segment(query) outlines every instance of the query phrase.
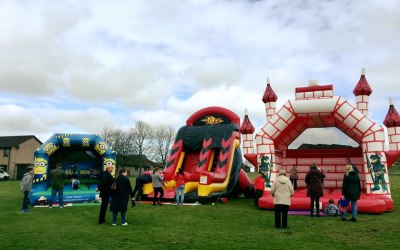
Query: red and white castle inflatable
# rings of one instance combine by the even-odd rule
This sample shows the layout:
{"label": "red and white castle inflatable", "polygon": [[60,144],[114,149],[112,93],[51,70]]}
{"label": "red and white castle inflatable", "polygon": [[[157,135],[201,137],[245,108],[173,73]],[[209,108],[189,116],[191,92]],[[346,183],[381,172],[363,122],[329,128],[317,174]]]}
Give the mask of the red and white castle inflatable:
{"label": "red and white castle inflatable", "polygon": [[[385,135],[383,127],[370,119],[368,115],[369,94],[373,93],[365,77],[364,68],[360,79],[353,92],[356,98],[356,106],[341,96],[334,96],[333,85],[299,87],[295,89],[295,99],[289,100],[276,112],[276,105],[277,97],[268,81],[266,89],[262,100],[265,104],[267,123],[254,135],[254,128],[246,114],[240,129],[242,135],[243,149],[245,158],[256,167],[260,166],[262,157],[268,156],[269,162],[269,179],[272,184],[276,178],[279,170],[284,169],[288,174],[294,164],[299,172],[298,188],[292,199],[291,210],[309,210],[310,201],[306,194],[305,176],[311,164],[316,163],[324,172],[326,176],[324,180],[324,196],[320,200],[324,208],[330,198],[336,201],[341,197],[341,188],[343,176],[348,159],[358,167],[363,192],[357,204],[359,213],[382,213],[393,210],[393,201],[391,197],[388,169],[400,156],[400,117],[393,105],[391,103],[384,124],[388,129],[389,150],[385,151]],[[335,127],[358,143],[358,147],[334,149],[289,149],[289,145],[303,132],[309,128],[326,128]],[[376,183],[372,169],[371,160],[375,160],[375,158],[379,158],[383,170],[386,187],[376,188]],[[273,209],[273,200],[269,187],[265,187],[263,196],[259,200],[259,208]],[[255,139],[256,146],[252,145]]]}

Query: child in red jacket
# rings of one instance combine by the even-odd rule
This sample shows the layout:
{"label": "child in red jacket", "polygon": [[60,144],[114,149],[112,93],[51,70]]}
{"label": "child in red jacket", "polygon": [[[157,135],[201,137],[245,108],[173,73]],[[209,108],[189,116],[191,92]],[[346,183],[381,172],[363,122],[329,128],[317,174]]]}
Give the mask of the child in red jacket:
{"label": "child in red jacket", "polygon": [[177,205],[182,207],[183,206],[184,198],[185,183],[184,176],[184,172],[182,168],[179,168],[178,172],[174,175],[173,180],[175,180],[176,185],[176,201]]}
{"label": "child in red jacket", "polygon": [[259,174],[254,180],[255,197],[254,202],[254,204],[257,208],[258,206],[258,202],[259,198],[263,195],[264,188],[265,190],[266,182],[265,177],[263,173],[261,172],[259,172]]}

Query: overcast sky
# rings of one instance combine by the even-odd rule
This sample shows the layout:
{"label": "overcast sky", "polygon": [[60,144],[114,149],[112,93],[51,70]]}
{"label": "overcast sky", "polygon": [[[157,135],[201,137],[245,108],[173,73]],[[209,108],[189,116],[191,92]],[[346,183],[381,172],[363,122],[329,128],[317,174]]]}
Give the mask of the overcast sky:
{"label": "overcast sky", "polygon": [[[266,123],[264,105],[261,100],[266,86],[266,77],[270,78],[272,87],[278,96],[277,109],[289,99],[294,99],[294,88],[308,86],[309,80],[316,79],[321,84],[333,84],[335,95],[344,97],[354,104],[355,98],[352,92],[360,77],[361,68],[366,67],[366,77],[373,91],[370,97],[370,117],[381,125],[389,108],[388,97],[393,97],[393,102],[400,110],[400,1],[393,0],[377,1],[373,0],[325,1],[278,0],[274,1],[205,0],[187,1],[180,0],[74,1],[0,1],[0,135],[35,135],[44,142],[54,133],[100,133],[105,126],[125,128],[133,127],[136,121],[141,120],[153,125],[166,124],[179,129],[193,112],[208,106],[220,106],[230,109],[243,118],[245,107],[257,131]],[[344,143],[331,138],[331,143]],[[308,135],[307,140],[316,140]]]}

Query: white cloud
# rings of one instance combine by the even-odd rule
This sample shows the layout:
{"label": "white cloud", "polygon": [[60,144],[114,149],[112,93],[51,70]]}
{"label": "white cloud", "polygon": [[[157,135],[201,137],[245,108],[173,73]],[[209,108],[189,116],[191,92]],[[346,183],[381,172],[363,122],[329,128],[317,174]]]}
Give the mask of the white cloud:
{"label": "white cloud", "polygon": [[400,24],[400,3],[396,1],[279,1],[138,1],[50,1],[2,1],[0,11],[0,105],[2,109],[1,134],[39,134],[43,136],[57,132],[98,132],[104,124],[125,127],[133,126],[137,120],[169,124],[179,128],[193,112],[205,107],[217,105],[233,110],[242,118],[244,108],[248,108],[250,118],[257,129],[265,123],[264,103],[260,102],[265,89],[265,78],[270,77],[272,86],[278,96],[277,109],[289,99],[294,98],[294,88],[307,86],[310,79],[316,79],[322,84],[333,84],[336,95],[342,95],[350,101],[355,100],[352,91],[359,78],[360,68],[366,67],[368,80],[373,90],[370,100],[370,116],[381,124],[388,109],[387,97],[393,96],[395,105],[400,105],[400,86],[398,82],[398,66],[400,62],[398,22]]}

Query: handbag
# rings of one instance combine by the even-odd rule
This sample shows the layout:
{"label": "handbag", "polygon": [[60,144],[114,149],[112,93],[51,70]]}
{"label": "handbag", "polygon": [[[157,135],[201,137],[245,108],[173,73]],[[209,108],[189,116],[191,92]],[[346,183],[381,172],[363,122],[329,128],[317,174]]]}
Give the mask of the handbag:
{"label": "handbag", "polygon": [[110,189],[110,193],[113,194],[115,193],[117,188],[117,184],[116,181],[114,181],[111,186]]}

